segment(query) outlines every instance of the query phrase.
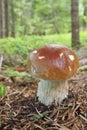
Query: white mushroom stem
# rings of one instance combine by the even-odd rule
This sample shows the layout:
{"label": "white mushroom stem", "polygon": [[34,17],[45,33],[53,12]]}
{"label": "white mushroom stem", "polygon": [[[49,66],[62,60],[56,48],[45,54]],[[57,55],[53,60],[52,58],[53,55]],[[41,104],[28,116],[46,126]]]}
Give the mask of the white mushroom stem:
{"label": "white mushroom stem", "polygon": [[39,84],[38,85],[37,95],[40,102],[47,106],[47,105],[56,104],[54,105],[60,104],[63,100],[64,99],[67,97],[68,93],[68,81],[66,80],[55,81],[49,80],[40,80]]}

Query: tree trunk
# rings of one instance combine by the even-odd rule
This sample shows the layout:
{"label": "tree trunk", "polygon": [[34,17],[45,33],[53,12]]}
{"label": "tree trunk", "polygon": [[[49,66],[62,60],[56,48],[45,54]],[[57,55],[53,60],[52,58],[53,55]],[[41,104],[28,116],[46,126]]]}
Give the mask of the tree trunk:
{"label": "tree trunk", "polygon": [[8,35],[8,1],[6,0],[0,0],[0,37],[3,38],[7,37]]}
{"label": "tree trunk", "polygon": [[10,4],[11,8],[10,6],[11,17],[11,21],[10,25],[11,23],[11,29],[10,27],[11,33],[11,37],[15,37],[15,20],[14,7],[14,0],[10,0]]}
{"label": "tree trunk", "polygon": [[8,25],[8,0],[5,0],[5,35],[7,38],[9,34]]}
{"label": "tree trunk", "polygon": [[77,48],[78,49],[80,45],[79,36],[79,0],[71,0],[71,13],[72,27],[72,46],[73,48]]}
{"label": "tree trunk", "polygon": [[[87,0],[86,0],[83,5],[84,7],[84,12],[83,17],[87,17]],[[87,30],[87,21],[85,20],[83,20],[83,30]]]}
{"label": "tree trunk", "polygon": [[0,0],[0,39],[2,36],[2,11],[1,2],[3,1]]}
{"label": "tree trunk", "polygon": [[1,5],[2,15],[1,20],[2,18],[2,38],[5,38],[6,34],[5,36],[6,29],[5,20],[5,0],[1,0]]}

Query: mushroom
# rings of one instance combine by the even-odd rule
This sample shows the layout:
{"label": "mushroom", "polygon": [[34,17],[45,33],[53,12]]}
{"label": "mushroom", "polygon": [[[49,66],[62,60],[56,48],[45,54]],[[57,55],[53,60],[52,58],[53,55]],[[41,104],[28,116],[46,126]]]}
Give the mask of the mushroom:
{"label": "mushroom", "polygon": [[78,58],[74,52],[72,50],[65,46],[61,45],[52,44],[50,45],[46,45],[37,49],[37,50],[32,51],[30,55],[31,67],[31,71],[33,75],[40,79],[40,82],[38,84],[38,88],[37,92],[38,100],[45,105],[50,105],[54,103],[55,105],[59,104],[67,97],[68,93],[69,86],[68,85],[68,79],[75,74],[79,66],[79,63]]}

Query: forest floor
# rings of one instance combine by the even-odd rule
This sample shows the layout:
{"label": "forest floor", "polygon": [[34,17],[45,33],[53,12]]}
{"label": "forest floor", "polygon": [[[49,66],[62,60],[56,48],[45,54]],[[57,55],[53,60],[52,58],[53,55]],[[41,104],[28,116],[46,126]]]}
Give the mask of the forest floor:
{"label": "forest floor", "polygon": [[[69,93],[68,98],[63,101],[61,105],[55,106],[46,106],[40,103],[37,98],[36,96],[37,90],[37,86],[38,82],[35,81],[37,80],[21,80],[20,78],[16,77],[9,77],[5,75],[3,75],[3,70],[2,73],[0,75],[0,82],[1,82],[8,87],[9,91],[7,93],[4,97],[0,98],[0,130],[87,130],[87,71],[78,71],[76,75],[75,75],[70,79],[69,80]],[[85,61],[84,65],[86,63]]]}

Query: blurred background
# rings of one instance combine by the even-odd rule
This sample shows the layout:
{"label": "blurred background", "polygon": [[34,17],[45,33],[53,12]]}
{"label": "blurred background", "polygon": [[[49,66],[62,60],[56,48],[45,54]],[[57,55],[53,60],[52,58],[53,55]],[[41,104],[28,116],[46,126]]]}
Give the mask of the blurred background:
{"label": "blurred background", "polygon": [[16,60],[20,60],[19,56],[26,58],[29,53],[30,52],[35,49],[43,45],[48,44],[54,44],[52,43],[58,44],[62,44],[66,45],[75,49],[87,48],[87,0],[42,0],[0,0],[0,50],[1,54],[11,57],[12,57],[10,61],[16,58],[13,58],[14,54],[17,57]]}
{"label": "blurred background", "polygon": [[[28,35],[42,35],[55,34],[66,33],[70,33],[71,31],[71,18],[73,17],[71,13],[72,3],[73,1],[75,11],[78,11],[78,6],[79,6],[79,13],[80,27],[80,31],[87,31],[87,0],[72,0],[74,1],[68,0],[46,0],[20,0],[0,0],[0,37],[6,37],[10,36],[14,37]],[[74,16],[76,19],[78,18]],[[78,5],[76,4],[80,4]]]}
{"label": "blurred background", "polygon": [[[87,130],[87,0],[0,0],[0,129],[3,130],[46,130]],[[37,86],[39,80],[31,75],[30,71],[31,67],[30,65],[29,54],[34,50],[40,47],[49,44],[61,44],[73,49],[79,58],[80,66],[75,76],[68,80],[69,82],[69,93],[68,98],[66,98],[62,104],[58,105],[58,107],[54,105],[46,107],[37,101],[36,93],[38,84]]]}

